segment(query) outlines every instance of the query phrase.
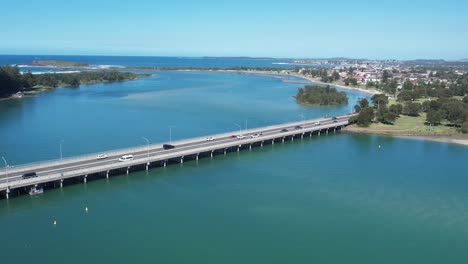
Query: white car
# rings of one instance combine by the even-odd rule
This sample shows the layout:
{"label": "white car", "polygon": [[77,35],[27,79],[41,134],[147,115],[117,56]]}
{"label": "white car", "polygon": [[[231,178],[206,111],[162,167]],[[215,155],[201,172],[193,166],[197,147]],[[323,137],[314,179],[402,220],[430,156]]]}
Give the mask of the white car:
{"label": "white car", "polygon": [[96,158],[97,160],[106,159],[108,156],[104,154],[100,154],[96,156]]}
{"label": "white car", "polygon": [[133,160],[134,156],[133,158],[133,155],[129,154],[127,155],[125,155],[120,158],[119,159],[120,162],[129,161],[129,160]]}
{"label": "white car", "polygon": [[321,124],[319,123],[321,122],[315,122],[314,125],[316,125],[316,126]]}
{"label": "white car", "polygon": [[208,141],[212,141],[216,138],[212,137],[208,137],[204,140]]}
{"label": "white car", "polygon": [[237,135],[236,138],[239,139],[243,139],[246,137],[243,135]]}
{"label": "white car", "polygon": [[251,138],[257,138],[263,134],[261,133],[258,133],[251,135]]}

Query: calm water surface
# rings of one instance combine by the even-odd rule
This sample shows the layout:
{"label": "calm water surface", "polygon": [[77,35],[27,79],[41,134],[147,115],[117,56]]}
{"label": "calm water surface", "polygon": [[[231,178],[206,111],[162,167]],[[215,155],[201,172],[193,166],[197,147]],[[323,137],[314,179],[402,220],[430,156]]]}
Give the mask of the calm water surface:
{"label": "calm water surface", "polygon": [[[194,263],[468,263],[468,147],[386,137],[335,134],[231,154],[133,174],[48,191],[40,197],[24,196],[0,202],[0,226],[3,230],[0,242],[0,255],[5,263],[24,263],[39,259],[41,263],[125,262]],[[59,154],[59,144],[62,139],[65,156],[143,144],[142,136],[148,137],[153,143],[168,141],[170,125],[173,139],[237,130],[237,124],[250,127],[299,120],[302,114],[307,118],[347,113],[361,94],[349,92],[350,106],[317,108],[297,106],[292,97],[299,86],[264,77],[227,74],[162,72],[150,78],[115,84],[83,86],[78,89],[60,89],[22,100],[0,102],[0,154],[14,164],[56,158]]]}

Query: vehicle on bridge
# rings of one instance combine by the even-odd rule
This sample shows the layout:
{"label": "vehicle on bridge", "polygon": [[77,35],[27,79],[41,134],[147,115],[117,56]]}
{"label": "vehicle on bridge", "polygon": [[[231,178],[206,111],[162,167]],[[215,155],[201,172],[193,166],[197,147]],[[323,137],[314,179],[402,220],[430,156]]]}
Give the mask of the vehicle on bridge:
{"label": "vehicle on bridge", "polygon": [[263,134],[264,133],[258,133],[251,135],[251,138],[257,138]]}
{"label": "vehicle on bridge", "polygon": [[300,130],[298,129],[303,129],[303,127],[299,125],[295,126],[295,129]]}
{"label": "vehicle on bridge", "polygon": [[36,172],[29,172],[22,175],[23,180],[24,179],[32,178],[34,177],[38,177]]}
{"label": "vehicle on bridge", "polygon": [[315,126],[320,125],[320,122],[315,122],[314,124]]}
{"label": "vehicle on bridge", "polygon": [[216,138],[209,136],[211,137],[206,137],[205,141],[206,140],[207,141],[212,141]]}
{"label": "vehicle on bridge", "polygon": [[98,160],[102,159],[106,159],[108,156],[104,154],[100,154],[96,156],[97,161]]}
{"label": "vehicle on bridge", "polygon": [[168,149],[173,149],[176,147],[174,145],[168,144],[163,144],[163,149],[167,150]]}
{"label": "vehicle on bridge", "polygon": [[237,135],[236,138],[239,139],[243,139],[246,137],[243,135]]}
{"label": "vehicle on bridge", "polygon": [[120,160],[118,161],[122,162],[132,160],[134,159],[134,156],[130,154],[126,155],[124,155],[118,159]]}
{"label": "vehicle on bridge", "polygon": [[288,129],[284,128],[279,132],[288,132]]}

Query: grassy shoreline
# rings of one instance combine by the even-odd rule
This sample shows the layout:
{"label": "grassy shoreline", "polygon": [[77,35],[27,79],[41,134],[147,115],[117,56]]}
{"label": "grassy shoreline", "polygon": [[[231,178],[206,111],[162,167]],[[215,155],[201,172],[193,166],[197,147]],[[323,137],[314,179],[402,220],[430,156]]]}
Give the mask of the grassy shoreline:
{"label": "grassy shoreline", "polygon": [[436,126],[428,126],[425,122],[427,114],[423,113],[416,117],[405,116],[403,115],[398,118],[393,125],[378,123],[373,123],[368,127],[360,127],[356,125],[350,125],[343,130],[351,133],[364,134],[380,135],[425,140],[448,143],[460,144],[468,146],[468,135],[465,135],[459,132],[455,127],[447,126],[447,124],[443,124]]}

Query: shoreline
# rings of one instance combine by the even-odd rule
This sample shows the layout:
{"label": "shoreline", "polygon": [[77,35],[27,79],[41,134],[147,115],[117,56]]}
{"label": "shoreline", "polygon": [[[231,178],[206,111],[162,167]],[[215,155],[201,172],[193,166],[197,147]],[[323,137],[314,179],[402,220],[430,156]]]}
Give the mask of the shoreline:
{"label": "shoreline", "polygon": [[464,136],[463,134],[452,135],[448,134],[444,135],[443,134],[435,135],[422,135],[407,133],[409,134],[396,134],[391,132],[385,133],[381,133],[373,131],[359,130],[355,130],[349,127],[347,127],[342,130],[348,133],[357,134],[373,135],[394,137],[406,139],[421,140],[436,142],[440,143],[455,144],[464,146],[468,146],[468,135]]}
{"label": "shoreline", "polygon": [[[192,69],[191,69],[175,69],[172,71],[186,72],[210,72],[233,73],[237,73],[255,75],[274,78],[276,77],[271,76],[267,75],[274,75],[288,77],[292,76],[295,77],[306,80],[311,83],[323,85],[328,85],[342,89],[347,90],[353,90],[361,92],[371,96],[377,94],[384,94],[384,92],[373,89],[366,89],[358,87],[346,86],[338,84],[322,82],[313,78],[297,74],[289,74],[281,73],[270,71],[244,70],[225,70],[221,69],[217,70]],[[172,70],[168,70],[154,69],[157,71],[170,71]],[[297,82],[300,84],[307,84],[305,83]],[[283,80],[285,83],[289,81]],[[282,79],[281,77],[277,79]]]}

